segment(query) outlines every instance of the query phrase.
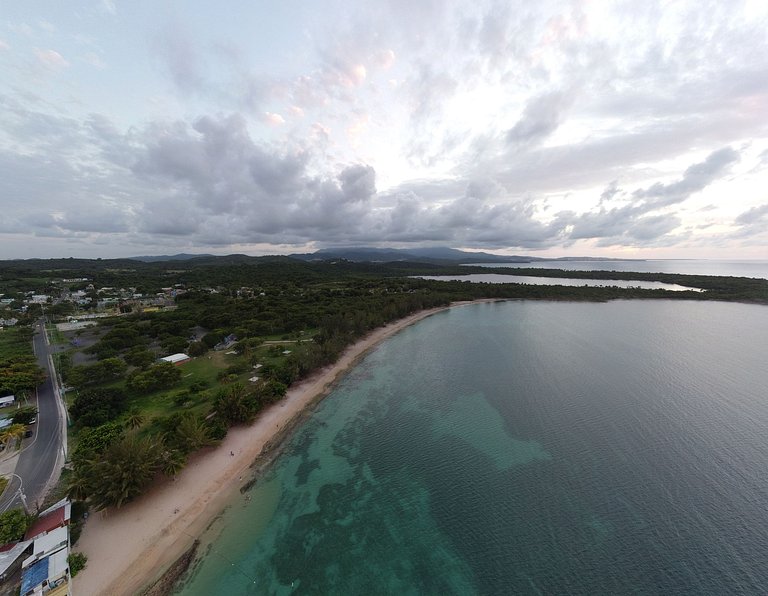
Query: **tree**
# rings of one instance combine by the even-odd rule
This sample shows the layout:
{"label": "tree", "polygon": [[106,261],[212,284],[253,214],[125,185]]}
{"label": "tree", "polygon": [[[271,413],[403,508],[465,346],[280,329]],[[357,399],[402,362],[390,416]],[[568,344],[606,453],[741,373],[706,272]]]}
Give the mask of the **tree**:
{"label": "tree", "polygon": [[22,438],[26,430],[25,425],[21,424],[12,424],[1,431],[0,432],[0,443],[7,444],[10,440]]}
{"label": "tree", "polygon": [[28,528],[29,520],[23,510],[19,508],[10,510],[0,514],[0,544],[4,544],[21,539]]}
{"label": "tree", "polygon": [[186,455],[181,450],[175,449],[167,449],[162,452],[161,459],[161,465],[162,471],[166,476],[173,477],[177,475],[182,470],[186,464]]}
{"label": "tree", "polygon": [[89,477],[90,469],[86,466],[82,466],[69,477],[66,487],[66,491],[67,497],[73,501],[84,501],[87,499],[89,492]]}
{"label": "tree", "polygon": [[188,453],[212,444],[214,442],[211,436],[210,429],[201,417],[187,414],[183,416],[176,429],[175,435],[173,437],[173,442],[178,445],[183,452]]}
{"label": "tree", "polygon": [[143,369],[151,365],[157,358],[154,353],[142,347],[134,347],[125,356],[125,361],[131,365]]}
{"label": "tree", "polygon": [[258,408],[258,403],[254,395],[248,393],[242,383],[233,383],[226,388],[222,389],[217,393],[214,404],[217,414],[230,424],[236,424],[250,421],[254,416]]}
{"label": "tree", "polygon": [[165,362],[152,366],[144,371],[135,371],[129,375],[126,384],[129,390],[139,394],[145,394],[157,390],[170,388],[177,384],[181,378],[181,372],[179,368],[170,363]]}
{"label": "tree", "polygon": [[12,422],[15,424],[27,425],[37,415],[38,411],[35,407],[26,407],[25,408],[21,408],[15,411],[12,417]]}
{"label": "tree", "polygon": [[18,394],[25,390],[30,391],[42,383],[45,379],[45,374],[42,368],[39,367],[34,357],[28,356],[16,356],[8,358],[0,358],[0,395],[9,394]]}
{"label": "tree", "polygon": [[78,391],[70,407],[70,413],[79,425],[86,426],[98,426],[118,417],[125,407],[125,394],[121,389],[113,388],[95,388]]}
{"label": "tree", "polygon": [[106,449],[100,458],[89,461],[89,499],[97,510],[112,506],[119,508],[142,493],[161,467],[162,461],[162,452],[158,441],[152,437],[140,437],[134,433],[129,433]]}
{"label": "tree", "polygon": [[129,414],[125,422],[127,428],[134,429],[138,428],[145,422],[145,418],[138,409],[134,408]]}
{"label": "tree", "polygon": [[96,427],[83,429],[78,435],[77,445],[73,452],[73,462],[77,471],[79,465],[97,456],[103,452],[111,445],[120,438],[123,432],[123,427],[116,420]]}

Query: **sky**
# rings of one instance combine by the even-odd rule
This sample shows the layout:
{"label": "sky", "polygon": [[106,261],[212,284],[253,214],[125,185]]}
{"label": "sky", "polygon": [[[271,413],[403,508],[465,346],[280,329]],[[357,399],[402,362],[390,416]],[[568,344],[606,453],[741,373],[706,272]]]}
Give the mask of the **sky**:
{"label": "sky", "polygon": [[344,246],[444,246],[509,254],[659,258],[768,259],[768,3],[763,0],[630,1],[342,0],[231,0],[221,3],[192,0],[2,0],[0,7],[0,258],[63,257],[112,257],[175,253],[278,254]]}

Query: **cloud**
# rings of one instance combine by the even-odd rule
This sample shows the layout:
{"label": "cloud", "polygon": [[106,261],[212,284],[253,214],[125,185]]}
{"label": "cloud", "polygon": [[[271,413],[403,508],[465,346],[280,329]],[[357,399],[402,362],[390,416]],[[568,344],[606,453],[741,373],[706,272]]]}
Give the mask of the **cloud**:
{"label": "cloud", "polygon": [[203,59],[196,45],[179,24],[167,28],[162,36],[156,38],[154,43],[158,56],[163,62],[176,88],[184,94],[199,93],[208,91],[208,83],[205,76]]}
{"label": "cloud", "polygon": [[684,173],[681,179],[670,184],[657,183],[646,189],[639,190],[634,193],[635,197],[645,199],[644,205],[648,208],[658,208],[684,201],[692,194],[703,189],[719,177],[727,167],[739,160],[739,154],[729,146],[711,153],[703,162],[690,166]]}
{"label": "cloud", "polygon": [[768,218],[768,204],[764,204],[752,208],[742,213],[735,219],[735,223],[739,225],[752,225],[765,222]]}
{"label": "cloud", "polygon": [[710,153],[704,161],[692,165],[686,169],[680,179],[668,184],[657,183],[647,188],[637,190],[632,193],[630,202],[616,207],[606,207],[604,197],[613,197],[620,192],[615,182],[611,183],[603,193],[598,209],[580,214],[564,211],[557,214],[556,225],[565,231],[571,240],[590,239],[602,239],[603,245],[618,244],[636,244],[655,243],[680,226],[683,221],[674,213],[654,213],[684,201],[716,180],[739,158],[739,154],[729,146]]}
{"label": "cloud", "polygon": [[285,124],[285,119],[279,114],[271,112],[265,112],[264,119],[269,125],[274,126],[279,126]]}
{"label": "cloud", "polygon": [[557,129],[564,117],[564,112],[572,102],[572,98],[564,91],[557,91],[532,98],[527,104],[520,119],[507,133],[506,137],[508,142],[514,146],[523,146],[537,143],[542,141]]}
{"label": "cloud", "polygon": [[39,63],[46,68],[50,70],[59,70],[70,66],[69,62],[64,59],[63,56],[53,49],[43,50],[36,47],[35,54]]}

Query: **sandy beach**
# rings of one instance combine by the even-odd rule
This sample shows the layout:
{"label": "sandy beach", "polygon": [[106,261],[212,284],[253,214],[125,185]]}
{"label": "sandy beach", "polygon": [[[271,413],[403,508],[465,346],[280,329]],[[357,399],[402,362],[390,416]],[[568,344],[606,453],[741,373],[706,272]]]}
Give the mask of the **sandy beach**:
{"label": "sandy beach", "polygon": [[[160,483],[139,499],[120,509],[92,513],[74,550],[84,552],[88,557],[87,567],[74,580],[74,593],[86,595],[113,595],[134,594],[152,583],[187,550],[250,476],[249,468],[272,440],[280,436],[281,431],[320,397],[362,356],[379,342],[413,323],[449,307],[442,307],[418,312],[374,331],[348,348],[334,364],[317,371],[314,375],[290,388],[284,399],[261,413],[253,425],[231,429],[224,441],[216,447],[195,455],[175,480]],[[468,303],[453,303],[452,307]]]}

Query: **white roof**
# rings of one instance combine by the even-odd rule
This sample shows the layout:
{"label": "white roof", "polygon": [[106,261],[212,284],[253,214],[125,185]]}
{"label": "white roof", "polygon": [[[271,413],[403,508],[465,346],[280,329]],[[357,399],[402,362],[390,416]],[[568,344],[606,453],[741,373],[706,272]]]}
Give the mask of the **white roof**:
{"label": "white roof", "polygon": [[187,354],[181,353],[177,353],[172,355],[161,358],[162,361],[167,362],[173,363],[182,361],[191,358]]}
{"label": "white roof", "polygon": [[14,403],[15,399],[15,395],[11,395],[9,396],[0,397],[0,404]]}
{"label": "white roof", "polygon": [[11,549],[0,554],[0,577],[14,563],[32,541],[23,541],[18,543]]}
{"label": "white roof", "polygon": [[68,527],[64,526],[55,529],[45,534],[35,537],[33,549],[33,555],[36,556],[50,552],[55,552],[68,543]]}

